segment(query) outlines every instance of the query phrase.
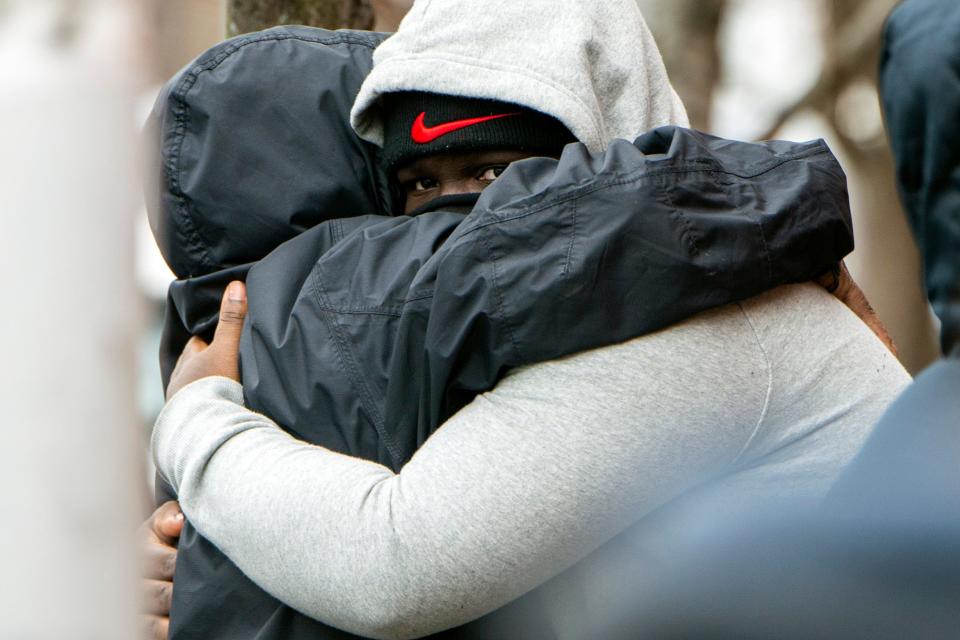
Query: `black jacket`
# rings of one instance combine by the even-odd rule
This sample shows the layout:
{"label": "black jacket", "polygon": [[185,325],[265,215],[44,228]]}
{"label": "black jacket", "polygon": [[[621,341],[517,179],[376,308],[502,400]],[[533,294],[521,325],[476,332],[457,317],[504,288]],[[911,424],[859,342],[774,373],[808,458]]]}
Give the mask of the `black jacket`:
{"label": "black jacket", "polygon": [[[247,405],[267,414],[300,439],[399,469],[433,430],[478,393],[492,388],[505,370],[640,336],[715,306],[747,298],[783,283],[807,280],[829,268],[853,248],[845,177],[823,142],[745,144],[668,126],[591,156],[581,145],[570,145],[560,160],[536,159],[515,164],[484,193],[470,213],[433,211],[416,217],[387,217],[393,205],[387,180],[378,169],[375,150],[352,136],[346,117],[380,35],[282,27],[221,43],[174,79],[159,100],[152,121],[161,142],[161,190],[151,214],[161,247],[181,281],[172,284],[161,359],[166,377],[189,334],[208,334],[214,325],[222,288],[231,278],[247,278],[251,308],[240,350]],[[170,638],[334,638],[346,635],[297,614],[252,585],[225,557],[187,525],[180,546]],[[445,635],[460,637],[553,637],[548,624],[539,615],[537,590],[507,608]]]}
{"label": "black jacket", "polygon": [[910,222],[922,253],[929,299],[942,322],[942,346],[945,354],[955,349],[960,353],[960,4],[955,0],[906,0],[893,12],[886,25],[881,61],[880,78],[885,115],[896,162],[898,183]]}

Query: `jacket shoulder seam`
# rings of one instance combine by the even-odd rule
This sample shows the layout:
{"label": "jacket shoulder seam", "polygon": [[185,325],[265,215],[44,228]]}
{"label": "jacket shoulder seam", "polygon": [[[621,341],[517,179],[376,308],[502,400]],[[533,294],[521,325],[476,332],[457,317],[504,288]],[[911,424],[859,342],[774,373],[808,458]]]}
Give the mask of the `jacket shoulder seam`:
{"label": "jacket shoulder seam", "polygon": [[483,245],[486,250],[491,270],[491,278],[492,288],[496,305],[497,314],[510,342],[510,344],[520,363],[526,362],[517,343],[516,337],[508,319],[503,302],[503,295],[499,284],[498,271],[498,258],[489,240],[483,236],[479,236],[479,240]]}
{"label": "jacket shoulder seam", "polygon": [[[328,311],[320,314],[331,334],[342,369],[357,392],[364,410],[368,414],[381,441],[388,451],[395,467],[399,467],[402,457],[399,449],[390,434],[386,431],[382,416],[375,404],[369,389],[362,376],[350,350],[349,345],[332,313]],[[327,301],[320,277],[320,265],[316,264],[312,273],[312,289],[315,299],[321,310],[329,309],[330,305]]]}

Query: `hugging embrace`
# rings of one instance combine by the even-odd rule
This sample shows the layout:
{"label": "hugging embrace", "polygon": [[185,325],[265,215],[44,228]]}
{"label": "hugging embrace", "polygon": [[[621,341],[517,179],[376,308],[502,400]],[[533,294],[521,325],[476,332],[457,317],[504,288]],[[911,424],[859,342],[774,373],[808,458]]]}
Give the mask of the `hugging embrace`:
{"label": "hugging embrace", "polygon": [[[363,637],[592,637],[598,621],[577,613],[588,593],[611,599],[638,597],[644,569],[664,554],[685,512],[706,505],[729,512],[759,501],[809,506],[825,494],[909,378],[885,344],[850,308],[875,324],[839,263],[853,246],[844,173],[823,142],[743,144],[693,132],[634,0],[424,1],[417,1],[395,36],[284,27],[234,39],[208,52],[169,83],[153,115],[162,150],[160,196],[151,213],[161,247],[180,280],[172,285],[162,357],[169,398],[152,440],[164,499],[177,498],[187,521],[178,543],[169,622],[158,606],[155,627],[175,639],[289,639]],[[639,580],[630,590],[613,587],[626,572]]]}

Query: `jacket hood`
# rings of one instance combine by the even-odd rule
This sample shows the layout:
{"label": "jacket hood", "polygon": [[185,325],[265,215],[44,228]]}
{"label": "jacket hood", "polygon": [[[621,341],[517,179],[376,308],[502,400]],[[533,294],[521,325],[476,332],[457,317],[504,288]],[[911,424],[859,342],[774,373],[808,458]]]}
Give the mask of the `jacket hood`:
{"label": "jacket hood", "polygon": [[632,140],[642,133],[663,125],[689,126],[685,108],[670,83],[657,46],[634,0],[417,0],[396,34],[374,52],[375,68],[363,84],[351,114],[352,124],[362,139],[383,146],[383,126],[379,97],[388,92],[420,91],[512,102],[556,117],[593,152],[602,151],[615,137]]}
{"label": "jacket hood", "polygon": [[178,355],[191,335],[209,336],[216,323],[222,290],[230,280],[244,278],[249,268],[286,241],[326,220],[364,214],[388,214],[392,204],[387,178],[381,169],[376,147],[360,140],[349,125],[348,114],[362,82],[372,67],[372,53],[385,36],[368,32],[330,31],[305,27],[281,27],[233,38],[211,48],[179,72],[161,91],[144,133],[157,150],[151,157],[152,193],[146,194],[149,219],[159,248],[178,280],[171,285],[161,348],[161,365],[165,385]]}
{"label": "jacket hood", "polygon": [[331,217],[387,212],[390,204],[386,177],[380,172],[376,148],[359,140],[349,125],[348,113],[360,86],[372,66],[372,54],[383,35],[348,31],[333,32],[302,27],[281,27],[238,37],[218,44],[184,68],[161,92],[147,126],[147,135],[160,146],[152,171],[156,192],[147,196],[151,225],[163,255],[178,278],[193,278],[257,261],[285,241]]}

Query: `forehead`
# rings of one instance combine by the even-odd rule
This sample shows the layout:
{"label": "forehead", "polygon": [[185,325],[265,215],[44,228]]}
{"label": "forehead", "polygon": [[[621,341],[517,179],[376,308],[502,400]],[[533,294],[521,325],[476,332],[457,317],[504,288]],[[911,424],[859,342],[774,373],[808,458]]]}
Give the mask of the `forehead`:
{"label": "forehead", "polygon": [[428,174],[434,177],[456,177],[460,175],[471,173],[481,166],[497,164],[507,164],[536,155],[525,151],[504,149],[502,150],[488,150],[472,152],[448,153],[437,154],[423,157],[401,166],[397,171],[398,178],[405,176],[412,177]]}

